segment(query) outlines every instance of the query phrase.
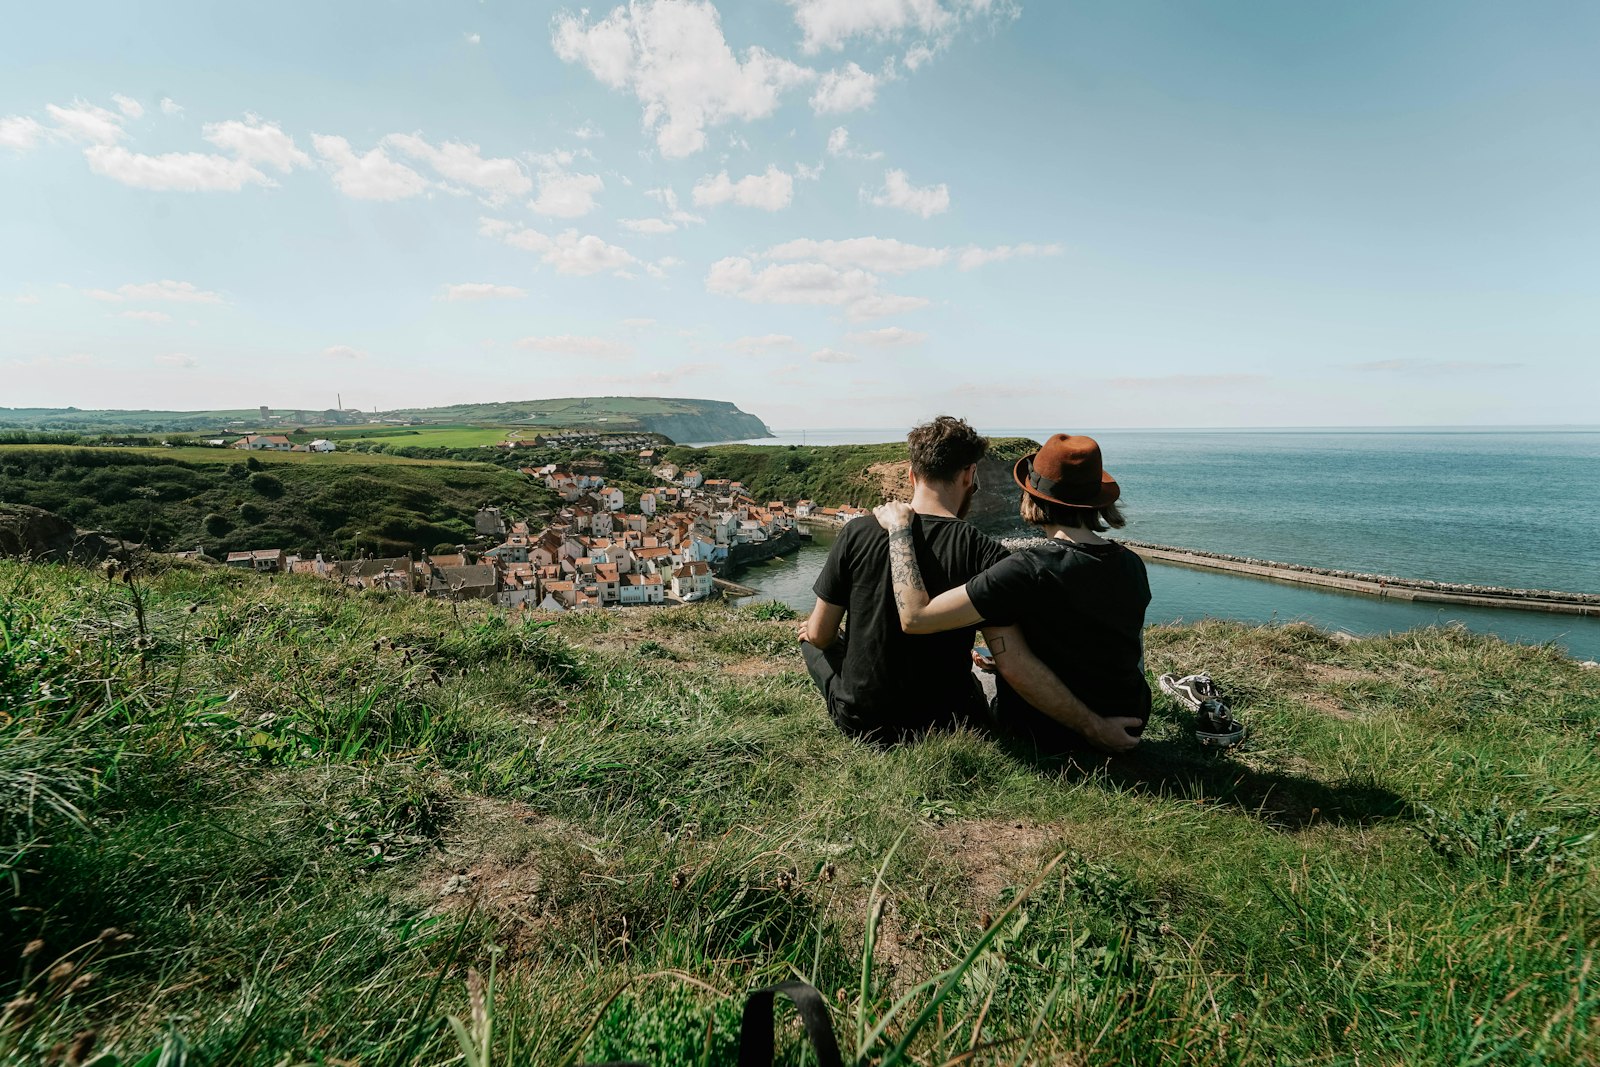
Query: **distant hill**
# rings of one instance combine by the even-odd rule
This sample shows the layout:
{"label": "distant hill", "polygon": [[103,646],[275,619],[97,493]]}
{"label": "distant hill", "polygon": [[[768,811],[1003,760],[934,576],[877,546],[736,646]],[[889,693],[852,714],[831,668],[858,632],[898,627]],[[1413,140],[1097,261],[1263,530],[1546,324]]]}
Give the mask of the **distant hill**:
{"label": "distant hill", "polygon": [[73,408],[0,408],[0,430],[112,433],[217,432],[293,426],[322,427],[389,421],[410,423],[642,431],[661,434],[681,442],[729,441],[772,436],[764,421],[729,402],[686,398],[632,397],[577,397],[370,412],[351,410],[270,409],[264,421],[260,409],[233,409],[202,411],[88,410]]}

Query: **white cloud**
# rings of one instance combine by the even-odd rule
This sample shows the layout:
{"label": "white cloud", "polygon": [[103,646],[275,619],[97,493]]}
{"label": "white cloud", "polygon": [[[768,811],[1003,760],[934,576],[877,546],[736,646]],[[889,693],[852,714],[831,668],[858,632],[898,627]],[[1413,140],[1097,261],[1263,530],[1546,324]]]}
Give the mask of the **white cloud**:
{"label": "white cloud", "polygon": [[948,258],[948,250],[910,244],[894,239],[874,236],[836,240],[795,239],[773,247],[762,253],[764,258],[782,261],[814,260],[840,268],[857,267],[881,273],[898,273],[941,266]]}
{"label": "white cloud", "polygon": [[476,45],[481,43],[481,35],[477,32],[464,33],[464,38],[469,44]]}
{"label": "white cloud", "polygon": [[294,167],[311,167],[312,160],[277,123],[266,122],[254,115],[247,114],[243,121],[237,120],[206,124],[203,128],[203,138],[216,146],[232,153],[240,162],[248,164],[266,164],[283,173],[289,173]]}
{"label": "white cloud", "polygon": [[516,347],[528,350],[591,357],[604,357],[620,358],[632,355],[632,347],[622,342],[592,336],[556,335],[525,337],[515,342]]}
{"label": "white cloud", "polygon": [[581,235],[573,229],[553,236],[506,221],[480,218],[479,234],[498,238],[508,245],[539,254],[543,262],[550,265],[560,273],[578,275],[589,275],[609,270],[620,276],[629,276],[627,268],[640,265],[639,260],[624,249],[607,243],[595,235]]}
{"label": "white cloud", "polygon": [[131,119],[138,119],[142,117],[145,110],[142,104],[137,100],[121,94],[113,94],[112,99],[122,114]]}
{"label": "white cloud", "polygon": [[816,165],[812,166],[798,161],[795,165],[795,178],[799,180],[811,181],[819,179],[823,173],[825,168],[824,163],[819,161]]}
{"label": "white cloud", "polygon": [[323,349],[321,355],[325,358],[347,361],[359,361],[367,359],[370,354],[365,350],[359,349],[349,345],[332,345]]}
{"label": "white cloud", "polygon": [[949,43],[960,23],[986,16],[994,20],[1014,18],[1021,12],[1015,0],[910,0],[789,0],[796,23],[803,32],[802,48],[808,55],[826,49],[838,50],[853,37],[864,37],[878,41],[894,41],[915,33],[923,38],[911,47],[905,59],[912,70]]}
{"label": "white cloud", "polygon": [[34,119],[24,116],[8,116],[0,119],[0,146],[20,152],[29,150],[37,144],[44,132],[44,127]]}
{"label": "white cloud", "polygon": [[852,319],[868,319],[912,310],[928,305],[925,298],[880,293],[877,276],[862,269],[841,270],[824,263],[806,262],[777,264],[757,270],[750,259],[730,256],[713,264],[707,275],[706,286],[709,292],[736,297],[754,303],[829,305],[842,307]]}
{"label": "white cloud", "polygon": [[181,114],[184,108],[169,97],[164,97],[160,103],[160,107],[163,113],[169,116],[175,116]]}
{"label": "white cloud", "polygon": [[875,205],[891,207],[919,215],[925,219],[948,210],[950,202],[948,187],[943,183],[933,186],[918,187],[911,185],[905,171],[899,169],[886,171],[884,188],[877,193],[868,195],[864,189],[862,194]]}
{"label": "white cloud", "polygon": [[55,123],[56,131],[74,141],[105,145],[113,144],[125,137],[126,133],[122,126],[122,116],[78,99],[71,107],[63,107],[53,104],[47,105],[45,110]]}
{"label": "white cloud", "polygon": [[429,187],[428,181],[415,171],[389,158],[381,147],[376,147],[364,155],[356,156],[346,139],[340,136],[313,134],[312,139],[316,152],[333,167],[333,181],[343,194],[356,199],[392,201],[418,195]]}
{"label": "white cloud", "polygon": [[850,333],[846,335],[846,341],[878,347],[903,347],[921,344],[929,338],[927,333],[908,330],[896,325],[879,329]]}
{"label": "white cloud", "polygon": [[631,232],[649,235],[660,235],[674,232],[679,228],[676,224],[664,219],[651,217],[634,219],[619,219],[618,224]]}
{"label": "white cloud", "polygon": [[810,359],[814,362],[833,364],[846,364],[859,362],[859,358],[851,354],[830,348],[823,348],[812,353]]}
{"label": "white cloud", "polygon": [[692,197],[695,204],[702,206],[716,206],[730,201],[738,205],[776,211],[788,206],[792,200],[793,188],[793,177],[770,164],[764,174],[746,176],[736,182],[731,181],[726,171],[702,178],[693,188]]}
{"label": "white cloud", "polygon": [[223,304],[224,300],[220,293],[202,290],[190,282],[181,282],[168,279],[150,283],[128,284],[119,287],[115,292],[97,289],[88,291],[88,295],[97,300],[110,301],[163,301],[187,303]]}
{"label": "white cloud", "polygon": [[461,283],[457,284],[447,284],[442,287],[440,298],[450,302],[476,301],[496,299],[521,299],[526,297],[526,291],[520,287],[487,283]]}
{"label": "white cloud", "polygon": [[166,323],[172,320],[172,316],[162,311],[144,310],[129,310],[118,313],[119,317],[135,320],[156,323]]}
{"label": "white cloud", "polygon": [[992,248],[970,247],[962,250],[959,259],[959,266],[962,271],[970,270],[988,263],[1016,258],[1026,258],[1061,255],[1062,246],[1058,244],[1042,244],[1024,243],[1016,245],[997,246]]}
{"label": "white cloud", "polygon": [[953,17],[935,0],[790,0],[796,23],[803,32],[802,49],[808,53],[815,53],[825,48],[839,50],[851,37],[862,36],[881,39],[894,37],[910,29],[929,35],[945,30]]}
{"label": "white cloud", "polygon": [[248,184],[271,185],[276,184],[259,170],[243,160],[208,153],[168,153],[152,156],[132,152],[122,146],[92,145],[83,151],[90,168],[96,173],[132,187],[163,191],[238,191]]}
{"label": "white cloud", "polygon": [[444,178],[483,192],[493,202],[502,202],[510,197],[524,195],[532,189],[533,184],[520,163],[510,158],[484,158],[478,145],[446,141],[434,147],[419,134],[390,134],[382,142],[411,157],[425,162]]}
{"label": "white cloud", "polygon": [[539,174],[539,192],[537,197],[527,203],[528,208],[538,214],[561,218],[581,217],[595,208],[595,194],[605,189],[603,180],[599,175],[575,173],[559,169],[548,169]]}
{"label": "white cloud", "polygon": [[586,121],[583,125],[572,131],[572,136],[584,141],[603,138],[605,134],[591,121]]}
{"label": "white cloud", "polygon": [[870,106],[875,100],[879,78],[852,62],[842,68],[825,73],[809,102],[816,114],[842,113],[859,110]]}
{"label": "white cloud", "polygon": [[183,353],[172,353],[153,356],[153,362],[159,365],[186,369],[190,369],[198,366],[198,362],[193,356]]}
{"label": "white cloud", "polygon": [[852,148],[850,144],[850,136],[847,128],[842,126],[833,129],[830,133],[827,143],[827,151],[829,155],[842,158],[868,160],[875,160],[883,157],[883,151],[875,151],[867,152]]}
{"label": "white cloud", "polygon": [[737,119],[748,121],[773,114],[783,93],[816,77],[814,72],[753,46],[739,60],[724,38],[717,9],[707,0],[636,0],[627,7],[617,6],[606,19],[590,24],[586,13],[558,15],[553,25],[552,46],[562,61],[584,64],[599,81],[612,88],[632,92],[642,104],[644,126],[655,133],[659,149],[665,158],[683,158],[705,147],[705,129]]}

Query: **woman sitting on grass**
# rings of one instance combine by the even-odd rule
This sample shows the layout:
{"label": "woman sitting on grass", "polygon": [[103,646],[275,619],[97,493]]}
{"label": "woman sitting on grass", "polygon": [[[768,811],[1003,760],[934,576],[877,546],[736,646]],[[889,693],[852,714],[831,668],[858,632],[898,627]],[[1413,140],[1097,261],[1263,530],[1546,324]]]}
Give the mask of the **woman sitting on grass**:
{"label": "woman sitting on grass", "polygon": [[1126,523],[1115,506],[1121,488],[1103,469],[1100,448],[1091,437],[1056,434],[1037,452],[1018,460],[1013,474],[1022,492],[1019,514],[1044,535],[972,579],[929,600],[919,572],[911,535],[909,505],[889,503],[874,510],[877,520],[889,533],[895,599],[903,629],[909,633],[932,633],[970,625],[1019,626],[1028,645],[1083,704],[1076,715],[1053,719],[1026,703],[1006,681],[1008,648],[991,648],[999,674],[997,714],[1001,728],[1033,738],[1042,748],[1053,751],[1082,750],[1085,742],[1113,752],[1133,749],[1150,715],[1151,695],[1144,677],[1142,631],[1150,593],[1143,561],[1133,552],[1099,534]]}

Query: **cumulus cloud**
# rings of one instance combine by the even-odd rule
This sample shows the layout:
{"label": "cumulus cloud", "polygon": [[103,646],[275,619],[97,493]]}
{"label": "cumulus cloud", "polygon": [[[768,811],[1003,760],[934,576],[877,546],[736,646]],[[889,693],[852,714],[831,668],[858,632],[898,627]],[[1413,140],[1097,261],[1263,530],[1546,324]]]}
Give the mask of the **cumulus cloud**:
{"label": "cumulus cloud", "polygon": [[629,5],[616,7],[605,19],[591,23],[586,12],[558,15],[552,26],[552,47],[561,60],[584,65],[603,85],[632,93],[642,104],[644,127],[654,132],[659,150],[666,158],[683,158],[705,147],[707,128],[735,120],[751,121],[774,113],[784,92],[814,79],[816,73],[757,47],[747,49],[742,60],[734,54],[723,34],[717,9],[707,0],[637,0]]}
{"label": "cumulus cloud", "polygon": [[164,97],[160,102],[160,108],[165,115],[174,116],[181,114],[184,108],[169,97]]}
{"label": "cumulus cloud", "polygon": [[608,271],[624,277],[630,276],[627,268],[640,266],[640,261],[626,250],[608,243],[595,235],[581,235],[574,229],[553,236],[503,220],[480,218],[479,234],[496,238],[513,247],[537,253],[542,261],[563,274],[588,275]]}
{"label": "cumulus cloud", "polygon": [[203,138],[216,146],[232,153],[236,159],[245,164],[264,164],[286,174],[296,167],[309,167],[312,162],[310,157],[296,145],[292,137],[284,132],[278,124],[264,121],[257,116],[247,114],[245,119],[206,124],[203,128]]}
{"label": "cumulus cloud", "polygon": [[857,267],[877,272],[892,274],[940,266],[948,260],[949,252],[945,249],[920,246],[903,242],[896,239],[871,236],[838,240],[795,239],[773,247],[762,253],[764,258],[782,261],[814,260],[840,268]]}
{"label": "cumulus cloud", "polygon": [[770,164],[764,173],[748,175],[734,182],[725,170],[714,176],[703,177],[693,188],[692,197],[695,204],[702,206],[713,206],[731,202],[743,206],[775,211],[788,206],[792,202],[793,188],[793,177]]}
{"label": "cumulus cloud", "polygon": [[83,151],[92,172],[133,187],[161,191],[207,192],[212,191],[238,191],[248,184],[268,186],[276,184],[258,169],[243,160],[207,153],[171,153],[148,155],[133,152],[121,146],[91,145]]}
{"label": "cumulus cloud", "polygon": [[578,128],[572,131],[572,135],[578,139],[585,141],[603,138],[605,134],[591,121],[586,121]]}
{"label": "cumulus cloud", "polygon": [[903,347],[921,344],[929,338],[927,333],[909,330],[896,326],[891,326],[878,329],[851,333],[847,334],[845,339],[852,342],[877,347]]}
{"label": "cumulus cloud", "polygon": [[526,291],[520,287],[487,283],[460,283],[443,285],[439,299],[452,302],[477,301],[499,299],[521,299],[526,297]]}
{"label": "cumulus cloud", "polygon": [[502,202],[512,197],[527,194],[534,185],[519,162],[508,158],[484,158],[477,144],[445,141],[437,145],[431,144],[418,133],[387,135],[382,143],[414,159],[424,161],[443,178],[477,190],[492,202]]}
{"label": "cumulus cloud", "polygon": [[813,362],[833,364],[846,364],[859,362],[859,358],[851,354],[830,348],[823,348],[812,353],[810,358]]}
{"label": "cumulus cloud", "polygon": [[333,168],[333,181],[340,191],[354,199],[392,201],[408,198],[420,194],[429,188],[429,182],[412,169],[390,158],[381,146],[359,156],[352,150],[347,140],[341,136],[313,134],[312,140],[315,151]]}
{"label": "cumulus cloud", "polygon": [[151,310],[129,310],[118,313],[119,317],[140,321],[155,323],[169,323],[172,319],[171,315],[164,312]]}
{"label": "cumulus cloud", "polygon": [[127,300],[136,301],[163,301],[185,303],[221,304],[225,301],[219,293],[199,289],[192,282],[181,282],[169,279],[155,282],[123,285],[114,291],[96,289],[88,291],[88,295],[97,300],[115,302]]}
{"label": "cumulus cloud", "polygon": [[481,43],[481,34],[474,32],[464,33],[464,37],[467,43],[474,45]]}
{"label": "cumulus cloud", "polygon": [[905,171],[894,169],[886,172],[884,186],[878,191],[870,194],[863,190],[863,196],[875,205],[890,207],[916,214],[925,219],[948,210],[950,202],[948,187],[943,183],[932,186],[917,187],[911,184]]}
{"label": "cumulus cloud", "polygon": [[864,70],[853,61],[844,67],[824,73],[809,102],[816,114],[845,113],[869,107],[875,100],[879,80],[877,76]]}
{"label": "cumulus cloud", "polygon": [[120,94],[113,94],[112,99],[122,114],[131,119],[138,119],[142,117],[145,110],[142,104],[136,99]]}
{"label": "cumulus cloud", "polygon": [[34,147],[40,140],[44,132],[44,127],[34,119],[26,116],[11,116],[0,118],[0,147],[19,152],[26,151]]}
{"label": "cumulus cloud", "polygon": [[650,217],[633,219],[619,219],[618,224],[631,232],[648,235],[660,235],[674,232],[679,228],[676,224],[665,219]]}
{"label": "cumulus cloud", "polygon": [[731,343],[731,348],[747,354],[761,354],[778,351],[795,351],[800,347],[799,341],[790,335],[773,333],[764,335],[740,337]]}
{"label": "cumulus cloud", "polygon": [[632,354],[632,347],[622,342],[593,336],[563,335],[525,337],[515,342],[515,346],[527,350],[590,357],[626,358]]}
{"label": "cumulus cloud", "polygon": [[970,247],[962,250],[959,259],[959,266],[962,271],[970,270],[988,263],[1016,258],[1025,258],[1061,255],[1063,246],[1056,244],[1042,244],[1024,243],[1016,245],[1003,245],[990,248]]}
{"label": "cumulus cloud", "polygon": [[835,157],[851,159],[874,160],[882,158],[884,153],[880,151],[862,151],[852,147],[847,127],[840,126],[833,129],[830,133],[827,143],[827,150],[828,154]]}
{"label": "cumulus cloud", "polygon": [[929,303],[925,298],[881,293],[877,276],[862,269],[844,270],[819,262],[780,263],[758,269],[749,258],[729,257],[714,263],[707,274],[706,285],[708,292],[734,297],[755,303],[824,305],[842,307],[851,319],[870,319],[917,309]]}
{"label": "cumulus cloud", "polygon": [[861,36],[878,39],[892,38],[910,30],[930,35],[945,30],[953,20],[953,16],[936,0],[789,0],[796,23],[802,31],[802,49],[809,54],[826,49],[839,49],[851,38]]}
{"label": "cumulus cloud", "polygon": [[153,362],[159,365],[185,369],[190,369],[198,366],[198,362],[193,356],[180,352],[157,355],[153,357]]}
{"label": "cumulus cloud", "polygon": [[102,145],[114,144],[126,136],[121,115],[77,99],[69,108],[51,104],[46,106],[46,112],[54,122],[56,132],[74,141]]}
{"label": "cumulus cloud", "polygon": [[349,345],[340,344],[330,346],[322,350],[321,355],[326,358],[347,361],[359,361],[367,359],[370,354],[365,350],[359,349]]}
{"label": "cumulus cloud", "polygon": [[539,194],[526,205],[536,213],[557,218],[573,218],[587,214],[596,207],[595,194],[604,190],[604,181],[599,175],[570,172],[562,169],[549,169],[539,173]]}

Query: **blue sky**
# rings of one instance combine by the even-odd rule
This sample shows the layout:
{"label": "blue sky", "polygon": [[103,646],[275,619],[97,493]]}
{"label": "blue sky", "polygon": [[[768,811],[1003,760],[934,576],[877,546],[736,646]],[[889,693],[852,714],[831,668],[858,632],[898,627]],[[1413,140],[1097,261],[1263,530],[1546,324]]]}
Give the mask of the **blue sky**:
{"label": "blue sky", "polygon": [[893,426],[952,411],[993,427],[1592,424],[1600,383],[1600,74],[1600,7],[1587,3],[1048,3],[1036,0],[659,0],[591,7],[486,3],[74,4],[15,7],[0,52],[0,406],[161,407],[387,407],[602,393],[730,399],[778,427]]}

